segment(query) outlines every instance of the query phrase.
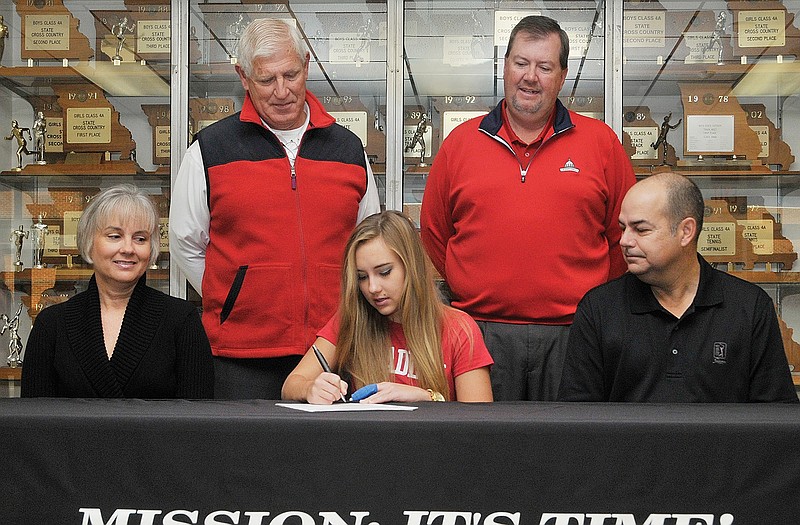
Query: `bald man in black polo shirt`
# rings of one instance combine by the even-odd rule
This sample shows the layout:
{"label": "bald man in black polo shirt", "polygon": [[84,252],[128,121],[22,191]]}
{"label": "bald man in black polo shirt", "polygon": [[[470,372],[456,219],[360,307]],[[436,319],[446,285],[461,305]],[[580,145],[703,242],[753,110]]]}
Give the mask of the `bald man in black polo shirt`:
{"label": "bald man in black polo shirt", "polygon": [[697,252],[697,238],[702,228],[704,204],[701,192],[691,180],[673,173],[661,173],[640,181],[631,188],[623,200],[619,220],[623,233],[620,244],[629,272],[620,278],[589,291],[580,302],[571,331],[559,395],[559,400],[574,401],[681,402],[798,402],[798,397],[793,385],[772,300],[760,287],[712,268]]}

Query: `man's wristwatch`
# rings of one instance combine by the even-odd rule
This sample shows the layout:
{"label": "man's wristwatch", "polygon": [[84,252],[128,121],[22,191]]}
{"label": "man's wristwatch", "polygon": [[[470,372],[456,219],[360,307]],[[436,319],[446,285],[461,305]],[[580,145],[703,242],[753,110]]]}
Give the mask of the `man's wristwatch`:
{"label": "man's wristwatch", "polygon": [[443,395],[440,393],[431,389],[427,389],[428,394],[429,393],[431,401],[442,402],[446,401]]}

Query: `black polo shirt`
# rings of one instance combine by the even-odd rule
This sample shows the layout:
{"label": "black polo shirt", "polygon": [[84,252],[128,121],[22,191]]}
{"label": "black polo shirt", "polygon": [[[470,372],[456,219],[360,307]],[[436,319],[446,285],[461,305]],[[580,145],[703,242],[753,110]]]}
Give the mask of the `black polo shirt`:
{"label": "black polo shirt", "polygon": [[758,286],[715,269],[698,255],[701,268],[699,286],[695,299],[681,318],[677,318],[660,305],[647,284],[630,274],[590,290],[580,302],[570,333],[559,398],[570,401],[693,402],[745,402],[798,401],[791,378],[773,303],[765,291]]}

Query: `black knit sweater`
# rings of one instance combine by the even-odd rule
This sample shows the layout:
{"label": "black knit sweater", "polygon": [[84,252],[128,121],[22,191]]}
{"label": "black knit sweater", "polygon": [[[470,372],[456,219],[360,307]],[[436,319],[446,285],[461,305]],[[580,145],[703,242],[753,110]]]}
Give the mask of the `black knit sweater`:
{"label": "black knit sweater", "polygon": [[144,275],[138,282],[128,303],[114,352],[109,360],[105,347],[97,285],[93,275],[87,290],[62,303],[46,308],[39,313],[29,338],[24,355],[21,390],[22,397],[116,397],[162,399],[167,398],[213,398],[213,366],[210,347],[196,308],[185,300],[169,296],[146,285]]}

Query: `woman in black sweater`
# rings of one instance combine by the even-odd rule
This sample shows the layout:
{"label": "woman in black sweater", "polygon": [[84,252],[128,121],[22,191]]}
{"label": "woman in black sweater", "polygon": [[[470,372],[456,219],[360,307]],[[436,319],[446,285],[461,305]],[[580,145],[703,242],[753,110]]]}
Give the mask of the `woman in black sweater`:
{"label": "woman in black sweater", "polygon": [[94,266],[94,272],[87,290],[62,303],[44,309],[38,315],[27,343],[22,374],[21,397],[213,398],[213,367],[210,346],[196,308],[185,300],[169,296],[146,285],[145,271],[157,259],[159,247],[159,215],[150,198],[133,185],[119,185],[104,190],[89,203],[79,221],[77,235],[78,248],[84,260]]}

